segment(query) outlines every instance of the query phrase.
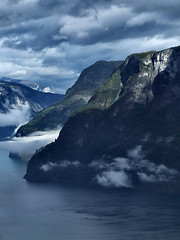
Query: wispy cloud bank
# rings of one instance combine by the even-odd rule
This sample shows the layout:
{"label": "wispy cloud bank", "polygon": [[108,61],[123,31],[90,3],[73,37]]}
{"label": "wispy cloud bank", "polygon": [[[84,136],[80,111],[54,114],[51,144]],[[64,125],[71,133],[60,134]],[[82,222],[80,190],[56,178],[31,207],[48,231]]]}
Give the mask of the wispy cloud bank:
{"label": "wispy cloud bank", "polygon": [[179,175],[178,171],[174,169],[170,169],[166,166],[162,164],[158,165],[145,159],[142,151],[141,146],[138,146],[128,152],[128,158],[115,158],[111,164],[102,162],[101,163],[95,162],[89,166],[96,168],[96,171],[100,171],[96,177],[96,181],[101,185],[107,187],[133,187],[133,177],[135,173],[137,179],[142,182],[149,182],[153,183],[158,182],[167,182],[175,179],[175,177]]}
{"label": "wispy cloud bank", "polygon": [[61,161],[63,162],[56,164],[58,163],[48,162],[40,167],[40,171],[41,170],[45,172],[51,171],[52,170],[56,168],[62,168],[60,169],[72,167],[75,168],[77,168],[81,166],[81,165],[79,161],[73,161],[73,162],[65,160],[66,161]]}
{"label": "wispy cloud bank", "polygon": [[30,119],[30,108],[28,104],[23,104],[25,105],[17,106],[13,106],[13,104],[7,113],[0,113],[0,127],[13,126],[19,127],[21,125],[27,123]]}
{"label": "wispy cloud bank", "polygon": [[49,162],[40,166],[40,170],[45,173],[53,171],[62,171],[66,170],[75,171],[90,171],[92,175],[89,175],[89,182],[95,182],[100,185],[104,187],[111,187],[116,188],[121,187],[128,188],[132,188],[136,186],[140,183],[158,183],[174,181],[180,174],[176,169],[169,168],[162,164],[158,165],[146,159],[143,153],[142,149],[143,148],[139,145],[134,148],[128,151],[126,158],[121,157],[112,159],[104,160],[99,159],[96,161],[91,162],[88,166],[82,162],[76,161],[61,161],[57,163]]}
{"label": "wispy cloud bank", "polygon": [[41,132],[35,132],[35,133],[30,135],[27,137],[20,137],[16,138],[15,136],[12,140],[0,142],[0,149],[5,149],[14,154],[16,154],[22,158],[26,159],[33,155],[36,151],[37,150],[52,142],[58,137],[60,129],[58,129],[54,130]]}

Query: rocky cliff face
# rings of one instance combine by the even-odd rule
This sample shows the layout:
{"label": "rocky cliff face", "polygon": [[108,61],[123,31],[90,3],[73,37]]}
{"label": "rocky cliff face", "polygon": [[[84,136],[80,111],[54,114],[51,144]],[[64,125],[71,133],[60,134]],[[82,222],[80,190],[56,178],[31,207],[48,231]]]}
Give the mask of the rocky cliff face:
{"label": "rocky cliff face", "polygon": [[23,120],[27,121],[31,118],[35,116],[38,112],[56,102],[61,99],[64,95],[45,93],[39,92],[32,89],[21,84],[4,82],[2,81],[0,84],[0,137],[1,139],[5,137],[10,136],[13,132],[13,131],[19,124],[23,123]]}
{"label": "rocky cliff face", "polygon": [[[93,103],[90,107],[86,107],[69,118],[56,142],[49,145],[33,156],[29,163],[25,177],[29,181],[51,181],[96,184],[111,187],[133,187],[154,186],[172,190],[179,190],[180,154],[180,54],[180,48],[176,47],[158,52],[151,52],[138,54],[134,54],[128,57],[120,67],[116,69],[118,87],[117,92],[119,92],[118,97],[112,98],[110,87],[107,92],[105,87],[90,99]],[[106,108],[102,108],[103,104],[108,101],[112,103]],[[97,104],[100,98],[101,105]],[[108,82],[113,82],[112,78]]]}
{"label": "rocky cliff face", "polygon": [[69,89],[67,91],[64,98],[60,101],[52,106],[39,113],[34,119],[27,124],[21,127],[18,131],[18,135],[24,136],[36,131],[41,131],[47,129],[51,129],[55,128],[59,125],[63,125],[67,120],[70,115],[76,110],[86,104],[94,93],[101,85],[110,75],[116,66],[120,64],[120,61],[109,61],[111,62],[103,61],[99,61],[82,71],[82,72],[75,84]]}

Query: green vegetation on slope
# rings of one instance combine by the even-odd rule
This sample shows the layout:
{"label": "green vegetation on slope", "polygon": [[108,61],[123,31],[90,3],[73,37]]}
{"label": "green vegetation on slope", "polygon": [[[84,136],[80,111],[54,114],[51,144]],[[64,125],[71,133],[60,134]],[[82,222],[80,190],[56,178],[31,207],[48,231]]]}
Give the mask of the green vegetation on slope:
{"label": "green vegetation on slope", "polygon": [[156,53],[156,51],[148,51],[150,52],[145,52],[132,54],[128,57],[132,57],[133,56],[139,59],[141,59],[145,58],[149,55],[154,55],[152,54]]}
{"label": "green vegetation on slope", "polygon": [[48,108],[38,113],[36,117],[28,123],[20,128],[16,134],[22,136],[30,134],[36,131],[41,131],[43,130],[56,128],[59,125],[63,125],[74,111],[83,106],[87,103],[97,89],[101,86],[114,70],[121,62],[119,61],[109,61],[111,62],[103,61],[98,61],[96,63],[82,71],[82,72],[75,84],[71,88],[67,90],[65,97],[62,100]]}
{"label": "green vegetation on slope", "polygon": [[95,109],[93,108],[104,110],[108,108],[117,100],[119,96],[119,92],[120,92],[123,86],[120,75],[120,66],[118,66],[112,74],[105,82],[94,94],[87,104],[76,111],[75,110],[74,114],[91,109]]}

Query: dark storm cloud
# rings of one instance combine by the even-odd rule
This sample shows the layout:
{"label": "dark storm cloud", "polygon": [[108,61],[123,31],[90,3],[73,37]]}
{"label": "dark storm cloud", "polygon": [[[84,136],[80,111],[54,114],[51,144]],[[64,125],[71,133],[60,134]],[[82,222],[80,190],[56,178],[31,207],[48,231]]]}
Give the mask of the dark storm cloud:
{"label": "dark storm cloud", "polygon": [[7,29],[1,30],[0,31],[0,35],[2,36],[6,35],[8,38],[4,41],[4,45],[7,47],[15,48],[20,49],[26,49],[31,48],[34,50],[41,50],[46,47],[51,47],[58,44],[60,42],[53,40],[52,36],[58,33],[59,29],[58,23],[57,25],[56,23],[57,19],[52,17],[53,18],[46,18],[27,23],[22,24],[18,24]]}
{"label": "dark storm cloud", "polygon": [[[5,0],[0,8],[1,29],[0,30],[1,36],[9,36],[7,37],[28,33],[34,36],[34,41],[30,38],[29,43],[29,47],[33,47],[37,42],[37,49],[43,48],[47,46],[49,41],[49,46],[56,45],[67,40],[84,44],[90,44],[99,41],[110,41],[116,39],[122,39],[133,35],[137,37],[140,31],[142,36],[144,31],[146,36],[150,36],[154,34],[153,28],[155,28],[157,33],[160,31],[168,31],[163,27],[171,25],[171,21],[179,19],[179,12],[180,2],[175,0],[171,1],[167,0],[163,1],[162,0],[158,1],[153,0],[148,2],[140,0],[136,1],[130,0],[112,1],[114,0],[88,0],[84,1],[76,0],[71,1],[63,0],[38,0],[40,1],[33,0],[27,1],[23,0],[19,1]],[[140,18],[141,24],[132,25],[127,26],[128,18],[137,18],[133,20],[137,21],[138,16]],[[24,47],[28,45],[27,39],[21,38],[22,44],[16,46],[16,45],[12,39],[12,46],[19,48],[20,46]],[[146,26],[142,29],[143,21],[146,20],[145,25],[148,22],[152,24],[152,28],[148,27],[150,33],[147,33]],[[86,30],[83,38],[83,33],[79,36],[74,34],[74,30]],[[81,20],[85,23],[83,28]],[[120,16],[125,14],[127,18]],[[55,34],[56,36],[52,42],[52,39]],[[10,45],[11,39],[8,39]],[[106,17],[108,21],[104,21]],[[63,33],[59,35],[59,31]]]}
{"label": "dark storm cloud", "polygon": [[[58,0],[50,1],[52,0],[40,1],[31,1],[27,2],[23,1],[15,1],[10,4],[11,0],[7,0],[0,8],[0,25],[1,27],[0,32],[0,36],[3,37],[7,36],[9,40],[5,40],[5,46],[16,48],[32,48],[35,50],[40,50],[46,47],[51,47],[69,39],[65,36],[59,37],[59,30],[63,27],[64,23],[61,24],[62,16],[81,16],[87,15],[87,9],[94,9],[93,1],[83,1],[83,2],[75,0],[74,1]],[[94,1],[96,6],[102,3],[104,1]],[[29,34],[29,38],[24,36],[25,34]],[[16,35],[18,37],[14,39]]]}
{"label": "dark storm cloud", "polygon": [[139,0],[88,0],[84,1],[79,0],[4,0],[0,5],[0,46],[1,50],[0,63],[0,75],[27,79],[44,80],[54,79],[57,84],[59,78],[60,88],[69,86],[77,78],[77,74],[85,67],[100,59],[111,60],[123,59],[129,54],[138,51],[156,50],[180,44],[180,17],[179,13],[180,5],[180,0],[153,0],[149,1]]}
{"label": "dark storm cloud", "polygon": [[[172,34],[172,28],[173,28],[175,32],[176,26],[172,27],[172,19],[179,16],[175,13],[177,8],[173,8],[174,5],[166,3],[167,6],[163,8],[159,1],[150,1],[154,4],[150,4],[139,1],[135,3],[131,0],[127,1],[122,1],[117,4],[117,1],[105,1],[100,0],[94,1],[74,1],[58,0],[52,1],[48,0],[44,1],[40,0],[41,1],[30,1],[29,5],[23,1],[18,1],[12,5],[14,9],[4,7],[4,15],[1,23],[6,25],[0,31],[1,37],[6,36],[9,38],[4,40],[4,45],[11,48],[24,49],[32,48],[34,50],[41,50],[47,47],[56,46],[67,40],[70,43],[88,45],[100,42],[110,42],[118,39],[119,40],[127,38],[135,38],[145,36],[150,37],[160,33],[167,36]],[[168,35],[168,28],[171,30]],[[180,4],[176,2],[178,8]],[[169,14],[166,13],[168,8]]]}

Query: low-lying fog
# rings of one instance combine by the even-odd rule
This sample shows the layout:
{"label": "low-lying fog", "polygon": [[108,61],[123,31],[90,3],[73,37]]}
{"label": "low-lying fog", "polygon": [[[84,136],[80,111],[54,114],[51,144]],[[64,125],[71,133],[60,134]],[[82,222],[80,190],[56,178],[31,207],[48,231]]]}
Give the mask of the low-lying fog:
{"label": "low-lying fog", "polygon": [[33,155],[39,148],[43,147],[48,144],[54,141],[58,136],[61,129],[60,126],[59,128],[54,130],[42,131],[36,132],[26,137],[13,137],[11,140],[5,141],[0,142],[0,149],[4,149],[12,153],[17,154],[21,157],[23,158],[26,157]]}

